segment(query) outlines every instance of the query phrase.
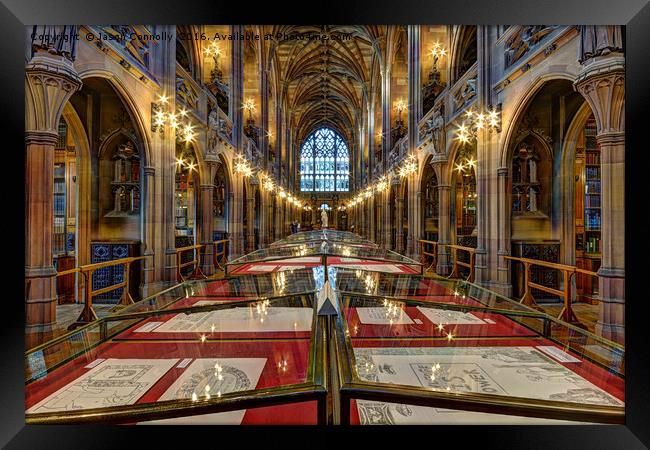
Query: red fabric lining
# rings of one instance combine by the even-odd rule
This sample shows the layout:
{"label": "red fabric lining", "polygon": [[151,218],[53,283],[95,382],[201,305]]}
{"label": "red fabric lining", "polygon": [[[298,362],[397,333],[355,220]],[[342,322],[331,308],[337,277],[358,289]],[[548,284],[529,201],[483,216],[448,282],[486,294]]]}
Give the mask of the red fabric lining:
{"label": "red fabric lining", "polygon": [[[217,342],[193,343],[176,342],[172,343],[144,343],[140,344],[122,343],[106,343],[99,347],[87,358],[78,358],[45,377],[26,386],[26,410],[32,406],[90,370],[84,367],[97,358],[150,359],[164,359],[179,358],[178,362],[135,403],[154,403],[192,363],[184,368],[175,367],[185,358],[268,358],[256,387],[257,389],[301,383],[306,380],[310,343],[310,339],[297,339],[292,341]],[[281,372],[276,365],[284,359],[288,362],[287,372]]]}
{"label": "red fabric lining", "polygon": [[[548,339],[530,337],[532,338],[512,339],[505,338],[501,339],[465,339],[454,341],[453,347],[496,346],[553,346],[581,360],[579,363],[562,363],[549,356],[555,362],[564,366],[620,400],[624,402],[624,380],[603,368],[581,358],[578,354],[558,346]],[[378,347],[450,347],[448,340],[413,340],[405,339],[398,341],[391,339],[377,340],[353,338],[353,347],[359,348]]]}
{"label": "red fabric lining", "polygon": [[[454,337],[468,336],[475,337],[483,337],[502,336],[506,337],[521,336],[536,336],[534,332],[504,316],[476,311],[467,311],[481,319],[492,319],[496,324],[473,325],[469,324],[448,324],[440,331],[437,324],[433,324],[428,318],[415,307],[406,306],[405,311],[412,320],[419,319],[423,323],[385,325],[379,324],[364,324],[360,322],[356,308],[346,308],[345,316],[347,320],[351,336],[356,338],[371,337],[445,337],[450,330]],[[357,333],[353,332],[357,325]]]}

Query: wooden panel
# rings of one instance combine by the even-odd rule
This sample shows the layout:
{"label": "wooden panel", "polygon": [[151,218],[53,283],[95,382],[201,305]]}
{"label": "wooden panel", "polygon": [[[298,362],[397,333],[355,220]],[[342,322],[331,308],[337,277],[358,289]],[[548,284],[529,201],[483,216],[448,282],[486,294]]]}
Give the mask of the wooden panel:
{"label": "wooden panel", "polygon": [[[59,304],[64,304],[75,303],[75,274],[69,274],[61,277],[57,277],[57,295]],[[56,267],[58,273],[75,267],[76,259],[74,256],[59,256],[56,260]]]}

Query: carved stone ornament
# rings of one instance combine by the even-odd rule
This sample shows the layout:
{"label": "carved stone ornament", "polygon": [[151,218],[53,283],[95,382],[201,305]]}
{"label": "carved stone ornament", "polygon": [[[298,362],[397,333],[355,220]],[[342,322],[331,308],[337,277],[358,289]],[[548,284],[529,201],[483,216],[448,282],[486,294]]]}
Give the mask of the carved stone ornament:
{"label": "carved stone ornament", "polygon": [[26,66],[27,95],[26,110],[26,130],[57,131],[59,120],[65,104],[75,91],[81,88],[82,82],[74,68],[69,60],[61,56],[37,53]]}
{"label": "carved stone ornament", "polygon": [[504,60],[506,69],[520,60],[536,46],[541,41],[554,30],[557,26],[541,25],[531,25],[527,26],[522,26],[518,33],[512,36],[505,44],[505,49]]}
{"label": "carved stone ornament", "polygon": [[582,94],[586,99],[594,113],[597,123],[598,134],[609,133],[623,133],[625,128],[625,69],[623,57],[614,57],[604,59],[586,67],[586,71],[580,74],[575,83],[576,90]]}
{"label": "carved stone ornament", "polygon": [[582,63],[588,59],[609,54],[615,52],[624,53],[623,40],[621,26],[590,26],[580,26],[581,45],[580,46],[580,62]]}
{"label": "carved stone ornament", "polygon": [[454,111],[458,111],[460,109],[472,99],[476,96],[476,87],[477,77],[467,79],[462,88],[455,92],[454,97]]}
{"label": "carved stone ornament", "polygon": [[176,91],[177,97],[181,99],[189,108],[194,109],[198,109],[198,95],[188,81],[182,77],[176,76]]}
{"label": "carved stone ornament", "polygon": [[520,141],[524,139],[527,135],[531,134],[535,135],[549,145],[553,143],[552,137],[547,134],[544,128],[539,127],[539,119],[537,116],[533,116],[529,114],[525,114],[522,118],[521,122],[517,130],[515,137],[515,141]]}
{"label": "carved stone ornament", "polygon": [[72,25],[38,25],[32,27],[31,41],[32,39],[32,56],[38,52],[43,51],[53,55],[61,56],[73,62],[76,54],[76,39],[78,31],[78,26]]}

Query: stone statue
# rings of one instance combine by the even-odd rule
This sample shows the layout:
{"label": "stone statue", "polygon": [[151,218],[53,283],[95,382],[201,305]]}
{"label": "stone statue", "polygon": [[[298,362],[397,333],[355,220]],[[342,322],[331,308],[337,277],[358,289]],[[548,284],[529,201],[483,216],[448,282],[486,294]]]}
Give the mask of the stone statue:
{"label": "stone statue", "polygon": [[321,227],[323,228],[327,228],[328,226],[328,217],[327,212],[323,209],[321,213],[321,223],[322,221]]}
{"label": "stone statue", "polygon": [[580,61],[582,62],[586,60],[597,56],[606,55],[612,52],[623,52],[623,42],[621,26],[586,26],[580,26],[581,41],[580,54]]}
{"label": "stone statue", "polygon": [[216,148],[218,136],[219,124],[218,116],[216,108],[212,108],[208,116],[208,136],[207,134],[208,141],[208,145],[207,152],[211,154],[216,152]]}
{"label": "stone statue", "polygon": [[537,172],[536,161],[530,157],[528,161],[529,165],[529,179],[531,183],[533,183],[537,182]]}
{"label": "stone statue", "polygon": [[444,138],[444,118],[439,108],[438,110],[435,111],[433,116],[431,120],[431,125],[432,135],[434,143],[434,151],[437,153],[445,153]]}
{"label": "stone statue", "polygon": [[32,51],[44,50],[52,54],[63,56],[69,60],[74,61],[76,50],[76,42],[78,26],[68,25],[38,25],[33,27],[31,36],[32,42]]}

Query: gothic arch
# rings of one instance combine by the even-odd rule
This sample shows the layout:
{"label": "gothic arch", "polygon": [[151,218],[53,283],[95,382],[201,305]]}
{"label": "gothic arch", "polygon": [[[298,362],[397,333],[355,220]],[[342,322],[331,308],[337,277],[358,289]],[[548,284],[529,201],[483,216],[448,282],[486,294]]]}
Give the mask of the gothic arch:
{"label": "gothic arch", "polygon": [[582,131],[587,121],[594,113],[586,100],[576,113],[570,123],[562,143],[561,156],[560,181],[561,191],[565,193],[562,197],[560,220],[561,225],[560,230],[565,245],[561,246],[560,258],[564,263],[574,265],[575,261],[575,225],[576,221],[575,217],[576,213],[575,208],[575,182],[574,178],[575,162],[575,156],[578,136]]}
{"label": "gothic arch", "polygon": [[99,78],[105,80],[115,92],[127,111],[133,123],[136,134],[139,138],[142,146],[140,150],[143,161],[143,167],[150,166],[152,161],[151,138],[146,124],[149,118],[144,117],[145,112],[142,108],[138,108],[134,96],[127,87],[127,83],[121,78],[121,73],[115,73],[105,69],[98,69],[91,67],[84,69],[82,66],[79,70],[79,75],[82,81],[91,78]]}
{"label": "gothic arch", "polygon": [[510,114],[510,121],[503,121],[501,135],[503,144],[500,148],[501,153],[499,157],[500,167],[507,167],[509,163],[508,159],[511,142],[516,133],[517,126],[521,118],[537,95],[546,84],[548,82],[555,80],[565,80],[573,83],[574,77],[567,73],[550,71],[540,75],[534,79],[529,81],[526,86],[522,89],[519,97],[513,100],[512,104],[516,105]]}

